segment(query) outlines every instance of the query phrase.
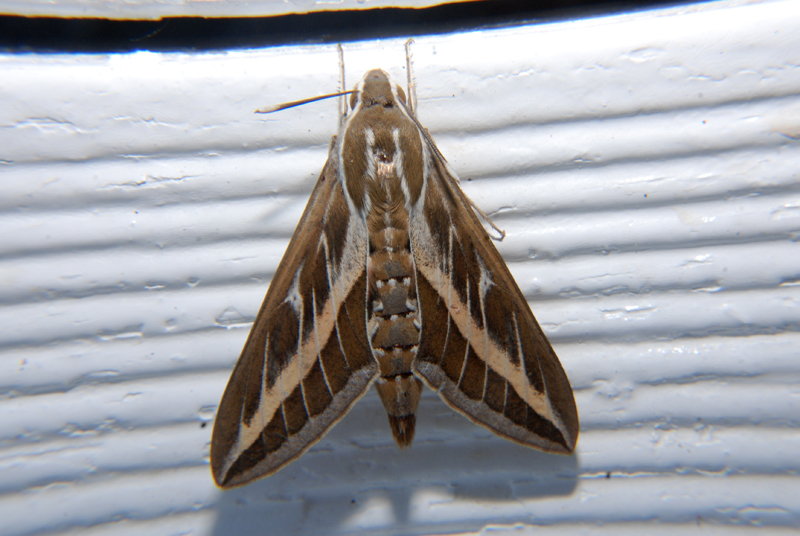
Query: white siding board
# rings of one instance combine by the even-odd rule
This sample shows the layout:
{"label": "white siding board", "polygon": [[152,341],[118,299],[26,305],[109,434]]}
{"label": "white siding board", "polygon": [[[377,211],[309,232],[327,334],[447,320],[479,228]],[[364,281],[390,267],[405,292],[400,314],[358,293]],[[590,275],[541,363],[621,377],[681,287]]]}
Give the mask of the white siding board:
{"label": "white siding board", "polygon": [[[0,230],[0,514],[4,534],[435,534],[472,533],[529,534],[544,526],[555,534],[789,533],[800,528],[800,293],[800,141],[800,4],[775,2],[721,2],[571,22],[418,38],[414,50],[421,118],[460,177],[465,190],[509,234],[498,247],[559,354],[575,389],[582,429],[575,457],[546,455],[503,441],[449,410],[429,391],[422,398],[416,444],[405,452],[395,448],[380,402],[371,391],[329,435],[292,465],[266,480],[224,494],[214,487],[207,465],[211,421],[222,390],[324,159],[337,123],[335,102],[319,103],[269,116],[253,116],[254,108],[329,91],[337,86],[334,47],[296,47],[200,54],[0,55]],[[404,81],[402,39],[346,45],[349,84],[370,67],[382,66]]]}

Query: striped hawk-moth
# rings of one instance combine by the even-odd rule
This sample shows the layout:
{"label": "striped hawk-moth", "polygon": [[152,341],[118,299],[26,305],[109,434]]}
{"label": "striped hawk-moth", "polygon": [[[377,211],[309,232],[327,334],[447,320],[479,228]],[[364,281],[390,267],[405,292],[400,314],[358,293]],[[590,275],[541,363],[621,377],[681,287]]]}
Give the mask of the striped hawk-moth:
{"label": "striped hawk-moth", "polygon": [[568,454],[574,450],[578,434],[578,416],[569,380],[516,283],[462,190],[456,175],[414,113],[412,99],[382,70],[371,70],[350,93],[350,111],[331,144],[327,160],[300,221],[272,281],[220,403],[213,431],[210,460],[214,479],[222,487],[232,487],[273,473],[299,456],[324,435],[374,383],[385,408],[398,446],[409,447],[414,437],[416,412],[423,384],[436,391],[449,406],[501,436],[541,450]]}

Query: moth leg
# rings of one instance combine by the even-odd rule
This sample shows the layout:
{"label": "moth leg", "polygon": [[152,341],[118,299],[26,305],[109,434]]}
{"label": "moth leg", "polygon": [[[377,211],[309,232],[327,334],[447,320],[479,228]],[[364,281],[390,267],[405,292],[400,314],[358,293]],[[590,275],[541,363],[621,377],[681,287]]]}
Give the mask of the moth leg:
{"label": "moth leg", "polygon": [[501,241],[505,238],[506,232],[497,227],[488,215],[483,211],[468,197],[467,198],[471,207],[477,213],[500,235],[500,239],[492,238],[496,240]]}

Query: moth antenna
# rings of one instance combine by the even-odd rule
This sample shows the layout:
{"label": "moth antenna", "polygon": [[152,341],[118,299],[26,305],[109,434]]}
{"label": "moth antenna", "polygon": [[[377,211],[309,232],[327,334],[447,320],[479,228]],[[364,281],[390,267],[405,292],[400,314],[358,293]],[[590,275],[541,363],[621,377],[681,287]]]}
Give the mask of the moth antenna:
{"label": "moth antenna", "polygon": [[[346,87],[345,71],[343,49],[341,43],[337,43],[337,48],[339,60],[339,65],[340,85],[339,90],[342,92],[346,91]],[[340,127],[344,125],[345,120],[347,113],[347,101],[343,94],[339,98],[340,116]]]}
{"label": "moth antenna", "polygon": [[357,93],[357,90],[350,90],[304,99],[280,104],[256,110],[254,113],[265,114],[271,113],[306,104],[313,102],[330,98],[343,96],[352,93]]}
{"label": "moth antenna", "polygon": [[411,45],[415,42],[412,37],[406,41],[405,45],[407,69],[408,101],[410,111],[415,114],[417,105],[416,86],[412,68],[413,62],[411,49]]}

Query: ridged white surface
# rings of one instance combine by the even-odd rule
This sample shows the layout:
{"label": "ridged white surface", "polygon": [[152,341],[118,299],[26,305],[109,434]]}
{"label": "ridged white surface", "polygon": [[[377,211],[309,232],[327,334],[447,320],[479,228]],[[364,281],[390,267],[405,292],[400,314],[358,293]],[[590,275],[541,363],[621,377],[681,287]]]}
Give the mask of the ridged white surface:
{"label": "ridged white surface", "polygon": [[[413,47],[422,119],[461,178],[465,190],[509,235],[498,246],[556,349],[575,389],[582,427],[575,456],[547,455],[504,441],[453,413],[430,391],[422,398],[415,445],[404,452],[395,448],[381,404],[372,391],[315,448],[275,476],[224,494],[214,487],[207,465],[210,425],[222,390],[317,175],[338,124],[333,100],[262,117],[251,112],[259,107],[332,91],[338,82],[334,47],[303,47],[202,54],[0,55],[0,323],[0,532],[5,535],[60,534],[412,534],[478,532],[523,535],[545,524],[553,534],[742,534],[771,527],[776,534],[800,529],[800,195],[800,3],[761,2],[752,4],[715,3],[597,19],[418,39]],[[403,41],[399,40],[346,45],[349,86],[368,68],[383,67],[404,81]]]}

